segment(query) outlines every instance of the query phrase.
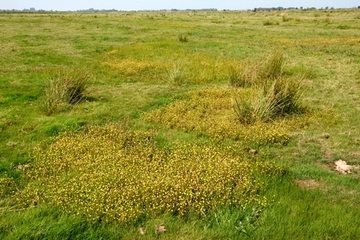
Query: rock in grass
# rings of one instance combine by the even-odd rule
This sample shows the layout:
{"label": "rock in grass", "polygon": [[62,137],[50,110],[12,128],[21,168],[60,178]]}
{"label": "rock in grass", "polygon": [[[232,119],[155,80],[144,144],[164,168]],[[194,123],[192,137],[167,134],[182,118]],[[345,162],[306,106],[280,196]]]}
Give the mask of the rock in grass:
{"label": "rock in grass", "polygon": [[143,229],[145,228],[139,227],[138,230],[141,235],[144,235],[146,231]]}
{"label": "rock in grass", "polygon": [[163,233],[167,231],[167,230],[164,225],[158,225],[160,226],[155,226],[155,232],[157,235]]}
{"label": "rock in grass", "polygon": [[336,171],[340,172],[344,174],[352,173],[351,172],[352,166],[348,165],[347,164],[346,162],[340,159],[341,160],[336,161],[335,163],[336,167]]}
{"label": "rock in grass", "polygon": [[249,152],[249,154],[255,155],[259,152],[255,149],[250,149]]}
{"label": "rock in grass", "polygon": [[331,136],[330,135],[329,133],[323,133],[322,136],[327,139]]}

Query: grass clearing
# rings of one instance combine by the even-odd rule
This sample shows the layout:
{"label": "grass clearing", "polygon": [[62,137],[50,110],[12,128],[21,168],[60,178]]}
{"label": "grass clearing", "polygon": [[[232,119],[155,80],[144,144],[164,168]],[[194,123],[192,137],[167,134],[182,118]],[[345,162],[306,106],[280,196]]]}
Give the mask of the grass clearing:
{"label": "grass clearing", "polygon": [[[359,239],[360,211],[359,169],[347,175],[336,172],[334,162],[341,159],[353,166],[359,166],[359,134],[360,48],[359,15],[357,10],[301,10],[281,12],[120,12],[98,13],[1,13],[0,64],[0,239],[42,238],[117,239],[283,239]],[[44,110],[44,87],[50,79],[58,81],[60,88],[48,89],[48,93],[56,93],[56,89],[64,90],[60,96],[70,92],[66,79],[78,79],[81,94],[76,97],[71,94]],[[285,108],[283,101],[295,103],[283,112],[276,110],[254,120],[253,115],[262,115],[259,106],[274,110],[273,99],[281,100],[276,105]]]}

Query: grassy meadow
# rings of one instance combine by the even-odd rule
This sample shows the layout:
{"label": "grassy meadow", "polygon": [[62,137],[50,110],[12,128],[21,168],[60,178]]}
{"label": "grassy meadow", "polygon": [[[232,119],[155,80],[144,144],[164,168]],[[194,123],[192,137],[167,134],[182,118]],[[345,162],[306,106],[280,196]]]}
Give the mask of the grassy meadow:
{"label": "grassy meadow", "polygon": [[[278,11],[266,12],[118,12],[96,13],[0,13],[0,211],[0,239],[360,239],[360,10],[344,10]],[[354,167],[349,175],[336,172],[334,162],[341,159]]]}

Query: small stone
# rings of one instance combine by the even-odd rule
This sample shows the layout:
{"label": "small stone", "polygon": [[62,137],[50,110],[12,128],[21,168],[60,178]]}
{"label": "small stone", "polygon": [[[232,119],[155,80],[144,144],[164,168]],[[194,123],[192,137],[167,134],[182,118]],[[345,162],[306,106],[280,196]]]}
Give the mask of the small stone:
{"label": "small stone", "polygon": [[16,166],[16,169],[20,171],[24,171],[31,166],[29,165],[31,164],[20,164]]}
{"label": "small stone", "polygon": [[139,228],[138,229],[139,233],[142,235],[144,235],[146,231],[141,227]]}
{"label": "small stone", "polygon": [[157,235],[163,233],[167,231],[167,230],[164,225],[158,225],[160,226],[155,226],[155,232]]}
{"label": "small stone", "polygon": [[340,172],[344,174],[352,173],[351,172],[352,166],[348,165],[347,164],[346,162],[340,159],[341,160],[336,161],[335,163],[336,167],[336,171]]}
{"label": "small stone", "polygon": [[250,149],[249,152],[250,154],[255,155],[259,152],[255,149]]}
{"label": "small stone", "polygon": [[9,141],[9,143],[8,141],[6,145],[10,147],[15,147],[18,143],[13,141]]}
{"label": "small stone", "polygon": [[331,136],[330,135],[329,133],[323,133],[322,136],[327,139]]}

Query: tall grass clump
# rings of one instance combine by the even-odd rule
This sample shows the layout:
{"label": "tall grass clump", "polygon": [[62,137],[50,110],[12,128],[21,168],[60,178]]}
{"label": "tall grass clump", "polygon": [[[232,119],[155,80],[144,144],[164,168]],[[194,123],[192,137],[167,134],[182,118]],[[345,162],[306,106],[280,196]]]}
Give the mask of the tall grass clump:
{"label": "tall grass clump", "polygon": [[237,98],[236,100],[235,98],[235,103],[234,110],[238,120],[242,123],[245,124],[249,124],[254,122],[256,118],[256,116],[254,116],[254,111],[251,101],[247,101],[246,99],[242,98]]}
{"label": "tall grass clump", "polygon": [[292,20],[294,19],[285,15],[282,16],[282,21],[285,22],[287,22]]}
{"label": "tall grass clump", "polygon": [[259,75],[258,78],[264,80],[270,79],[271,80],[276,79],[282,76],[283,75],[283,71],[286,63],[286,58],[285,54],[279,51],[276,51],[268,56],[263,64],[259,65],[260,66],[260,70],[258,71]]}
{"label": "tall grass clump", "polygon": [[264,22],[263,20],[263,25],[266,26],[275,25],[279,25],[279,22],[274,20],[265,20]]}
{"label": "tall grass clump", "polygon": [[258,66],[247,62],[248,63],[233,63],[229,64],[228,69],[228,76],[230,83],[231,86],[238,87],[250,87],[255,83],[257,76],[257,74]]}
{"label": "tall grass clump", "polygon": [[184,62],[180,61],[177,61],[173,63],[172,66],[167,69],[167,75],[169,82],[174,84],[177,85],[182,85],[185,81],[185,66]]}
{"label": "tall grass clump", "polygon": [[90,75],[83,73],[78,73],[74,72],[62,73],[58,74],[51,78],[46,81],[42,99],[41,104],[41,110],[47,115],[51,115],[55,113],[63,110],[70,105],[73,105],[78,103],[85,99],[86,94],[86,90],[88,86],[89,79]]}
{"label": "tall grass clump", "polygon": [[253,112],[252,114],[261,120],[269,121],[275,118],[296,113],[300,113],[302,108],[300,103],[301,89],[301,82],[297,79],[283,78],[277,78],[268,86],[264,86],[264,90],[259,96],[253,105]]}
{"label": "tall grass clump", "polygon": [[180,42],[185,43],[189,41],[188,37],[185,35],[182,34],[178,35],[178,38]]}
{"label": "tall grass clump", "polygon": [[288,115],[301,112],[302,107],[300,103],[301,91],[301,84],[303,76],[293,77],[295,76],[285,77],[284,70],[286,63],[286,58],[284,54],[280,52],[275,52],[267,57],[264,63],[254,63],[243,70],[245,72],[240,76],[248,76],[248,74],[243,74],[249,69],[253,69],[255,76],[251,76],[251,79],[247,78],[240,80],[235,84],[231,82],[232,86],[240,86],[244,87],[248,85],[243,83],[251,83],[250,87],[254,88],[257,93],[253,96],[244,98],[243,96],[238,97],[235,101],[234,109],[237,117],[240,122],[246,124],[253,123],[258,120],[265,121],[269,121],[275,119],[276,117]]}
{"label": "tall grass clump", "polygon": [[230,84],[235,87],[250,87],[256,85],[261,85],[266,84],[267,81],[276,79],[280,77],[284,74],[284,68],[286,64],[286,58],[285,54],[279,51],[277,51],[256,61],[247,61],[243,63],[230,64],[228,73],[228,77]]}

